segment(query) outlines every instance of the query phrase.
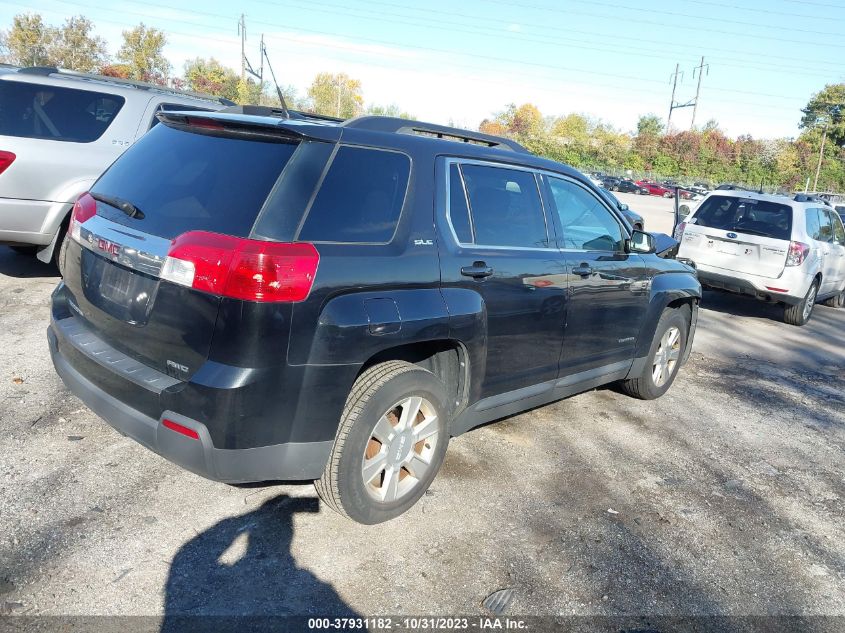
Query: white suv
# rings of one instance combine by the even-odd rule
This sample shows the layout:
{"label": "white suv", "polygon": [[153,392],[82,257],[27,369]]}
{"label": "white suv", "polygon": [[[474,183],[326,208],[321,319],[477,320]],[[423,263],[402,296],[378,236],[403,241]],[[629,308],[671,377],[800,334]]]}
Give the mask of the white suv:
{"label": "white suv", "polygon": [[42,261],[49,262],[59,250],[74,202],[120,154],[157,123],[156,113],[163,110],[219,110],[234,103],[225,100],[122,79],[71,72],[48,67],[16,68],[3,67],[0,71],[0,244],[8,244],[20,252],[35,252]]}
{"label": "white suv", "polygon": [[[833,307],[842,307],[845,300],[845,228],[837,212],[825,202],[812,196],[798,195],[793,198],[761,194],[747,191],[725,190],[710,193],[676,230],[675,237],[681,242],[678,257],[692,260],[697,267],[699,279],[703,286],[727,291],[785,304],[784,321],[794,325],[803,325],[809,320],[816,302],[821,301]],[[681,207],[682,214],[689,210]]]}

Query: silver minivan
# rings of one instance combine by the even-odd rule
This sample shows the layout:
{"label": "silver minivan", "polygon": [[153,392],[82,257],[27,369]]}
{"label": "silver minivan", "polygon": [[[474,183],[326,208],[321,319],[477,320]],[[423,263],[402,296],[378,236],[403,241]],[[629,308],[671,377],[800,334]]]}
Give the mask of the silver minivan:
{"label": "silver minivan", "polygon": [[7,244],[20,252],[34,252],[43,262],[50,262],[57,255],[65,233],[73,204],[114,160],[158,122],[155,114],[163,110],[219,110],[233,103],[227,100],[170,89],[145,83],[43,67],[23,68],[4,68],[0,69],[0,244]]}
{"label": "silver minivan", "polygon": [[845,227],[837,212],[825,200],[801,194],[792,198],[739,190],[718,190],[711,193],[677,227],[675,236],[680,242],[678,257],[694,260],[702,286],[784,304],[784,321],[794,325],[804,325],[810,318],[815,304],[820,301],[832,307],[842,307],[845,303]]}

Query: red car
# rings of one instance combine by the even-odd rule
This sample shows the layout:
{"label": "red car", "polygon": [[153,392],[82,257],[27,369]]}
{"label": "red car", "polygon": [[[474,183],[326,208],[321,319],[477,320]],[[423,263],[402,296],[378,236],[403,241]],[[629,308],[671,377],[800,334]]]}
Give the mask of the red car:
{"label": "red car", "polygon": [[661,196],[665,198],[669,198],[674,197],[674,191],[656,183],[643,181],[638,181],[636,184],[648,191],[649,195],[654,195]]}

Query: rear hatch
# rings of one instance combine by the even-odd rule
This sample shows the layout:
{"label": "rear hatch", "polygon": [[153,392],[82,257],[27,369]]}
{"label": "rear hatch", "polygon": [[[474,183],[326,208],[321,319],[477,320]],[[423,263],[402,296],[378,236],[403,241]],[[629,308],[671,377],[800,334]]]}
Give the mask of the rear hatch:
{"label": "rear hatch", "polygon": [[683,226],[679,256],[690,259],[697,263],[735,272],[745,273],[770,278],[778,278],[785,266],[792,230],[792,211],[791,206],[770,201],[732,196],[709,196]]}
{"label": "rear hatch", "polygon": [[[91,197],[80,200],[89,206],[84,222],[73,222],[65,258],[65,280],[72,312],[107,343],[148,365],[182,379],[189,378],[208,356],[222,298],[214,293],[162,279],[174,239],[195,230],[227,244],[249,235],[265,200],[297,147],[296,142],[284,137],[231,135],[215,128],[210,121],[208,127],[158,125],[122,155],[92,188]],[[197,276],[203,272],[202,264],[197,262]],[[210,288],[215,279],[206,279]]]}

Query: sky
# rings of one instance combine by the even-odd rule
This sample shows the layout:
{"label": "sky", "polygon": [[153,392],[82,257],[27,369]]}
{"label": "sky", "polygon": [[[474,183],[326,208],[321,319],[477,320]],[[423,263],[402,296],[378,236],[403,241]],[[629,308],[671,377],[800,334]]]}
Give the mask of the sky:
{"label": "sky", "polygon": [[[544,115],[585,114],[627,132],[635,130],[638,117],[652,112],[667,120],[676,63],[680,69],[675,100],[680,105],[694,100],[702,55],[705,63],[695,121],[698,126],[713,118],[730,137],[748,133],[756,138],[796,137],[802,108],[826,84],[845,81],[845,0],[601,0],[430,0],[420,3],[386,0],[181,0],[175,9],[164,0],[30,0],[26,2],[4,0],[0,5],[0,28],[7,29],[16,13],[40,12],[48,24],[59,25],[69,16],[82,14],[92,20],[114,55],[122,42],[121,31],[142,22],[167,32],[166,55],[180,75],[187,59],[212,56],[231,67],[240,69],[240,37],[236,26],[242,12],[247,24],[247,57],[257,66],[261,33],[279,83],[294,86],[302,97],[317,72],[344,72],[361,82],[366,104],[395,105],[422,120],[473,128],[511,103],[534,103]],[[671,127],[688,130],[692,121],[693,107],[675,109]]]}

